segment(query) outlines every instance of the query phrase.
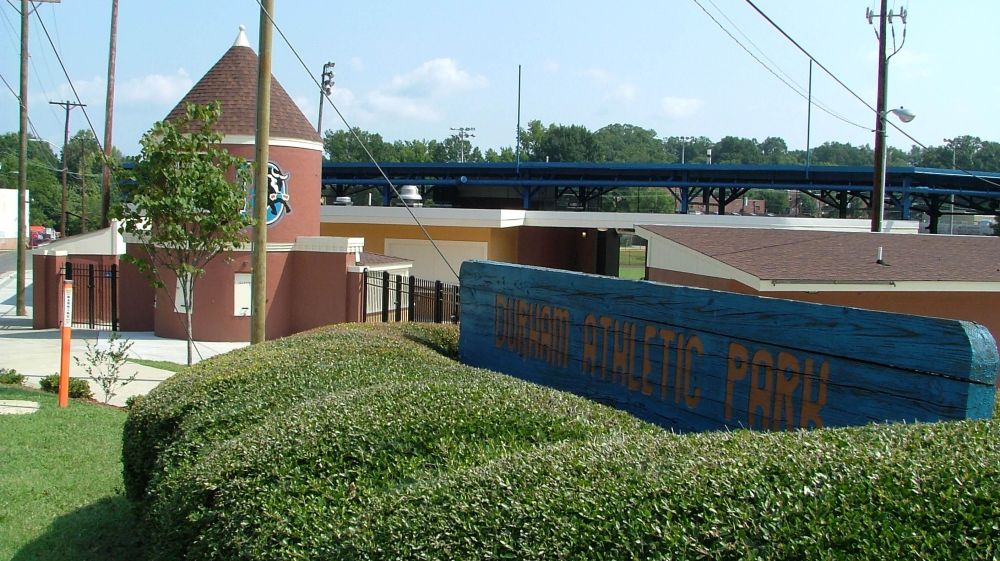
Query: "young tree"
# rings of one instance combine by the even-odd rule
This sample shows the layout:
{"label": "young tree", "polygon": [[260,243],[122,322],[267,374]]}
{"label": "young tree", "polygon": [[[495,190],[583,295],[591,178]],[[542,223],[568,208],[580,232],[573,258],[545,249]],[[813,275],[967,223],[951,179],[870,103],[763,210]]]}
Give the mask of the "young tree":
{"label": "young tree", "polygon": [[[185,313],[188,344],[188,365],[193,361],[192,304],[196,279],[205,273],[204,267],[219,254],[237,248],[247,240],[246,228],[252,221],[243,211],[247,198],[243,185],[249,171],[241,159],[221,148],[222,135],[211,130],[221,115],[221,104],[213,103],[206,106],[189,104],[183,117],[173,122],[163,121],[157,123],[142,137],[140,154],[132,171],[134,185],[125,190],[125,202],[115,210],[122,223],[119,231],[135,238],[147,248],[146,257],[132,261],[149,276],[154,286],[164,287],[163,270],[170,271],[176,276]],[[236,176],[236,182],[227,178]]]}

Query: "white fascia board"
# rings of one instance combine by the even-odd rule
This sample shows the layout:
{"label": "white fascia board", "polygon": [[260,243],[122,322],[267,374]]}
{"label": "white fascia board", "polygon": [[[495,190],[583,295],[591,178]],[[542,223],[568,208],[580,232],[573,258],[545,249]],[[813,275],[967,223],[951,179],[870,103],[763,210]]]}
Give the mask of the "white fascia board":
{"label": "white fascia board", "polygon": [[760,292],[919,292],[923,293],[946,292],[958,292],[981,293],[1000,292],[1000,282],[944,281],[857,281],[827,282],[811,280],[765,280],[761,282]]}
{"label": "white fascia board", "polygon": [[411,270],[413,266],[411,262],[399,262],[395,263],[382,265],[368,265],[364,266],[356,265],[348,267],[348,272],[353,273],[373,272],[394,271],[406,271],[407,273]]}
{"label": "white fascia board", "polygon": [[364,251],[364,238],[356,237],[304,236],[300,236],[296,240],[292,251],[299,251],[325,253],[354,253]]}
{"label": "white fascia board", "polygon": [[[322,142],[313,141],[301,139],[271,136],[269,139],[269,146],[280,147],[298,148],[323,152],[324,148]],[[221,143],[232,145],[256,145],[256,138],[251,135],[225,135]]]}
{"label": "white fascia board", "polygon": [[439,227],[491,228],[507,228],[520,226],[524,224],[525,211],[500,209],[469,209],[412,207],[413,216],[403,207],[345,206],[323,205],[320,210],[320,223],[344,224],[416,225],[414,215],[424,226]]}

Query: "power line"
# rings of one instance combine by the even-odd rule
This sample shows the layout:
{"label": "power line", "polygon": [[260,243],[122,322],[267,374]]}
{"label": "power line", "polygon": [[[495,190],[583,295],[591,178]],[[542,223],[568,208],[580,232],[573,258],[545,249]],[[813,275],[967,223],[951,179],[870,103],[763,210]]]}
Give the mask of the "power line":
{"label": "power line", "polygon": [[[82,104],[82,100],[79,95],[73,82],[69,75],[60,55],[41,17],[36,10],[35,14],[38,21],[41,26],[62,70],[77,101]],[[81,109],[84,114],[90,129],[98,146],[102,159],[104,158],[103,146],[102,146],[94,126],[86,109],[82,107]]]}
{"label": "power line", "polygon": [[[7,88],[18,102],[19,106],[21,103],[20,96],[12,88],[1,72],[0,75],[0,79]],[[37,138],[41,138],[38,132],[29,116],[28,122],[33,134]]]}
{"label": "power line", "polygon": [[[869,103],[841,80],[802,46],[764,12],[751,0],[745,0],[755,11],[797,48],[832,78],[837,83],[857,99],[876,115],[878,110]],[[886,120],[886,122],[904,136],[925,150],[929,147],[918,140],[893,122]],[[959,168],[958,170],[968,175],[995,187],[1000,187],[1000,183],[995,182],[964,169]]]}
{"label": "power line", "polygon": [[[459,275],[447,259],[438,245],[425,227],[416,216],[411,207],[401,196],[395,185],[389,178],[387,174],[375,159],[368,147],[363,141],[334,102],[331,97],[324,92],[323,96],[330,104],[333,109],[366,154],[403,206],[442,259],[453,275],[458,279]],[[324,91],[321,83],[312,73],[296,49],[275,21],[272,16],[265,8],[260,0],[255,0],[262,12],[277,31],[286,45],[297,59],[304,70],[319,90]]]}
{"label": "power line", "polygon": [[812,102],[807,95],[802,92],[763,61],[753,52],[748,48],[736,37],[712,14],[703,6],[699,0],[692,0],[715,24],[755,60],[776,78],[783,83],[799,96],[811,103],[821,110],[833,117],[846,123],[864,130],[871,131],[870,127],[856,123],[828,109],[824,105]]}

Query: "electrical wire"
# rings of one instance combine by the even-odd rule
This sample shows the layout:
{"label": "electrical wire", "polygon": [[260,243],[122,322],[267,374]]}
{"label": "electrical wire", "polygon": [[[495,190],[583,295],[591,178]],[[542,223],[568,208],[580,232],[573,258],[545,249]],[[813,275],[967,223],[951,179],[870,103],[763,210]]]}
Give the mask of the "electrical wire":
{"label": "electrical wire", "polygon": [[[744,0],[749,5],[774,28],[819,67],[837,83],[874,113],[878,114],[878,110],[852,89],[804,48],[781,27],[757,6],[753,0]],[[886,119],[885,122],[901,134],[925,150],[929,147],[921,142],[896,124]],[[1000,187],[1000,183],[995,182],[965,169],[957,168],[963,173],[995,187]]]}
{"label": "electrical wire", "polygon": [[369,149],[328,94],[324,90],[320,82],[305,63],[299,53],[270,14],[263,5],[261,0],[255,0],[261,11],[278,32],[281,37],[315,85],[322,93],[324,98],[334,110],[349,132],[359,144],[372,163],[386,182],[430,243],[455,277],[459,279],[459,275],[445,256],[426,228],[415,215],[410,204],[400,196],[399,191],[383,169],[376,160]]}
{"label": "electrical wire", "polygon": [[[728,16],[725,11],[719,8],[717,4],[712,0],[707,0],[710,5],[740,34],[757,52],[790,82],[795,86],[798,91],[800,96],[805,92],[808,102],[808,88],[799,83],[776,62],[768,56],[764,50],[758,45],[753,40],[750,36],[741,29],[739,25]],[[814,96],[810,98],[813,105],[828,113],[833,113],[833,110]],[[870,130],[868,126],[863,128]]]}
{"label": "electrical wire", "polygon": [[[89,127],[94,137],[93,139],[98,147],[100,156],[102,160],[106,160],[107,158],[100,140],[92,121],[80,97],[72,80],[69,75],[58,49],[56,47],[41,17],[36,10],[35,13],[37,19],[42,28],[49,43],[66,78],[80,108],[85,116]],[[110,165],[110,162],[101,162]]]}
{"label": "electrical wire", "polygon": [[[20,97],[17,92],[15,92],[3,75],[0,72],[0,79],[17,101],[19,106],[21,105]],[[29,116],[28,119],[29,128],[31,129],[32,133],[35,138],[42,138],[38,132]]]}
{"label": "electrical wire", "polygon": [[748,48],[736,37],[712,14],[703,6],[699,0],[692,0],[715,24],[755,60],[776,78],[787,86],[798,95],[818,108],[833,117],[843,122],[867,131],[874,131],[870,127],[856,123],[828,109],[824,106],[811,101],[806,95],[764,62],[764,61]]}

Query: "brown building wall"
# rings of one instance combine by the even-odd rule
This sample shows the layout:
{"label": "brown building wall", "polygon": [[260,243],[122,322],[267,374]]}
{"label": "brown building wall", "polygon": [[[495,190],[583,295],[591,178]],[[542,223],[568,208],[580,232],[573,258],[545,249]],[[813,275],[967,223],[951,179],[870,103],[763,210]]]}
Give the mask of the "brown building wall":
{"label": "brown building wall", "polygon": [[[288,212],[268,228],[268,243],[293,243],[300,236],[319,236],[320,213],[322,152],[315,150],[275,146],[269,146],[269,160],[277,164],[289,177],[287,181],[289,198],[288,205],[292,210]],[[255,158],[254,145],[225,145],[226,149],[236,156],[250,160]]]}
{"label": "brown building wall", "polygon": [[647,267],[648,280],[673,284],[802,301],[900,313],[970,321],[976,322],[988,328],[996,340],[1000,342],[1000,293],[985,292],[908,292],[886,291],[856,292],[758,292],[737,281],[670,271]]}
{"label": "brown building wall", "polygon": [[[267,255],[267,314],[265,330],[267,339],[274,339],[323,325],[358,320],[361,283],[355,278],[352,286],[347,268],[353,259],[353,254],[273,251]],[[231,261],[218,257],[206,266],[206,273],[196,281],[194,294],[193,333],[195,341],[247,341],[250,337],[250,316],[235,316],[235,274],[252,272],[250,253],[239,252],[231,255]],[[185,339],[185,314],[174,310],[174,294],[177,279],[169,272],[164,274],[164,288],[157,292],[158,303],[155,313],[155,332],[158,336]]]}
{"label": "brown building wall", "polygon": [[61,298],[62,294],[61,279],[61,272],[64,268],[65,256],[46,255],[32,255],[32,295],[33,329],[45,329],[59,327],[60,317],[62,310]]}
{"label": "brown building wall", "polygon": [[291,326],[295,333],[329,324],[351,321],[357,321],[357,309],[352,315],[348,309],[348,301],[350,297],[347,266],[353,265],[354,258],[352,254],[332,253],[295,252],[291,268],[293,273],[291,279],[294,298]]}
{"label": "brown building wall", "polygon": [[[152,331],[154,327],[155,302],[156,294],[148,277],[139,271],[137,267],[126,260],[122,260],[120,266],[118,294],[119,298],[119,319],[121,331]],[[142,258],[146,256],[141,244],[127,244],[126,254],[136,258]]]}

